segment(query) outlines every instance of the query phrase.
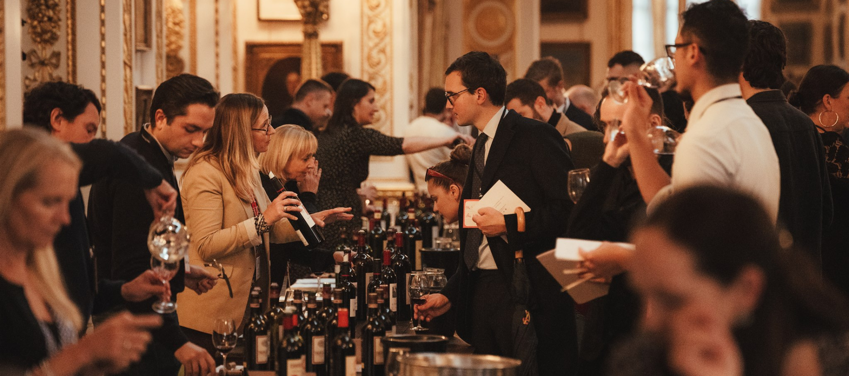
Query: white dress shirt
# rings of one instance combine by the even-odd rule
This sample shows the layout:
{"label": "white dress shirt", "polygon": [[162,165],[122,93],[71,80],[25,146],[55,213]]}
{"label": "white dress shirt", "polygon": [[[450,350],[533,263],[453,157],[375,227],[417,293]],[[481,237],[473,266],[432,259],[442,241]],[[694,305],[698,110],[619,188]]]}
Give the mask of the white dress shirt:
{"label": "white dress shirt", "polygon": [[780,190],[780,172],[778,160],[769,132],[761,120],[741,97],[740,87],[737,83],[718,86],[704,94],[694,105],[690,115],[687,128],[677,147],[672,168],[671,184],[660,191],[649,205],[649,212],[661,201],[677,190],[700,184],[713,184],[737,189],[750,194],[762,202],[773,221],[777,220]]}
{"label": "white dress shirt", "polygon": [[[446,147],[438,147],[433,149],[406,155],[406,159],[412,171],[415,181],[416,189],[421,192],[427,192],[427,184],[425,181],[426,170],[436,164],[449,159],[450,155],[450,149]],[[459,135],[452,127],[443,123],[435,118],[428,116],[420,116],[411,122],[405,133],[405,137],[436,137],[440,138],[455,135]]]}
{"label": "white dress shirt", "polygon": [[[497,131],[500,121],[506,114],[505,107],[502,107],[489,121],[481,133],[486,134],[488,138],[485,143],[484,148],[485,160],[488,160],[488,155]],[[488,242],[487,236],[483,236],[479,249],[479,255],[476,267],[477,269],[486,270],[496,270],[497,266],[492,255]],[[469,166],[470,169],[474,169],[474,166]]]}

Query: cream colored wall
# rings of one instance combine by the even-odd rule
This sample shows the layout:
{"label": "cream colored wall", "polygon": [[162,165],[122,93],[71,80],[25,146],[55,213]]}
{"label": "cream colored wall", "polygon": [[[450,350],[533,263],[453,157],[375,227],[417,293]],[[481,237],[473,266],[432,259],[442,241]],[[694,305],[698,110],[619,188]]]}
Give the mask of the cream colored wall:
{"label": "cream colored wall", "polygon": [[[607,61],[614,51],[608,51],[608,44],[609,34],[608,30],[607,1],[593,0],[588,2],[588,18],[584,22],[576,23],[557,22],[559,23],[543,22],[540,26],[540,42],[591,42],[590,74],[592,87],[597,87],[602,83],[606,72],[606,65]],[[523,69],[527,69],[528,65],[524,65]],[[565,71],[570,67],[564,67]]]}

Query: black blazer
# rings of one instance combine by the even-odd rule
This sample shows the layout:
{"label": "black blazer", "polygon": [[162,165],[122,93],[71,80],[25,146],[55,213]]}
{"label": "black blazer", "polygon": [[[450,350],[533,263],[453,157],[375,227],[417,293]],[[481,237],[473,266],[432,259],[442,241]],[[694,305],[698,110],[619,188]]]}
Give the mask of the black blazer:
{"label": "black blazer", "polygon": [[[500,122],[492,143],[481,181],[481,191],[483,195],[500,179],[532,209],[526,215],[526,232],[518,233],[516,214],[505,215],[508,243],[500,237],[488,237],[489,246],[498,268],[508,282],[512,279],[514,256],[515,250],[523,250],[533,290],[531,296],[533,309],[536,302],[561,295],[558,284],[542,267],[536,259],[536,255],[554,248],[557,237],[565,231],[572,203],[567,192],[567,174],[574,167],[562,136],[550,125],[522,117],[512,110]],[[471,290],[468,279],[469,269],[462,261],[457,271],[442,291],[449,299],[458,316],[458,335],[468,340],[471,326],[468,304],[471,300]],[[462,195],[462,199],[479,198],[471,190],[475,162],[473,155]],[[461,249],[465,246],[467,229],[460,229]],[[459,218],[463,218],[463,206],[461,202]],[[564,319],[572,314],[563,311]]]}
{"label": "black blazer", "polygon": [[564,115],[570,120],[578,124],[588,130],[595,130],[598,128],[593,124],[592,116],[577,108],[572,102],[565,110]]}
{"label": "black blazer", "polygon": [[[150,252],[147,246],[147,239],[150,225],[154,220],[154,215],[141,187],[119,179],[108,179],[92,185],[89,202],[89,223],[95,248],[98,274],[108,278],[132,280],[150,268]],[[121,143],[136,151],[178,191],[177,204],[174,217],[185,223],[177,182],[170,163],[157,142],[145,129],[129,134],[122,139]],[[175,313],[163,315],[163,326],[152,331],[155,341],[164,344],[165,348],[173,352],[188,341],[180,329]],[[176,301],[176,295],[184,290],[184,268],[182,262],[178,272],[171,280],[172,301]],[[134,313],[152,313],[151,304],[159,298],[153,298],[143,302],[135,303],[127,303],[127,308]]]}

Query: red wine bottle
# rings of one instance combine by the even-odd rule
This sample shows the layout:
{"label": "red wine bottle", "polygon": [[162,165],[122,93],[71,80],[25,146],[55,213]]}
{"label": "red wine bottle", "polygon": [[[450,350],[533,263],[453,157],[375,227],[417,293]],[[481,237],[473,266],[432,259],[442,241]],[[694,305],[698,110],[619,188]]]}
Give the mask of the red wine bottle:
{"label": "red wine bottle", "polygon": [[349,315],[346,309],[343,308],[338,311],[338,334],[333,340],[331,348],[331,369],[330,376],[356,376],[356,349],[355,344],[348,331],[349,321]]}
{"label": "red wine bottle", "polygon": [[296,327],[297,323],[297,317],[293,310],[289,310],[284,319],[285,332],[286,334],[282,342],[278,352],[278,365],[277,376],[304,376],[306,371],[305,367],[306,354],[304,341]]}
{"label": "red wine bottle", "polygon": [[342,274],[338,287],[342,290],[343,294],[344,307],[348,309],[349,314],[355,319],[358,304],[357,299],[358,299],[357,288],[351,281],[351,277],[350,272],[351,268],[349,263],[343,261],[342,270]]}
{"label": "red wine bottle", "polygon": [[389,249],[384,251],[383,264],[381,271],[381,280],[386,287],[388,296],[386,300],[387,308],[391,310],[393,313],[397,311],[397,276],[391,264],[391,254]]}
{"label": "red wine bottle", "polygon": [[362,361],[363,365],[362,376],[381,376],[385,373],[383,367],[384,361],[382,343],[382,338],[386,335],[386,331],[378,309],[377,300],[377,293],[369,293],[367,298],[368,300],[368,308],[367,321],[361,330],[362,346]]}
{"label": "red wine bottle", "polygon": [[278,359],[277,352],[281,342],[284,337],[284,326],[283,321],[285,312],[279,303],[280,289],[279,284],[275,282],[270,285],[268,310],[264,316],[268,328],[269,348],[269,358],[275,360],[272,363],[272,369],[280,369],[276,363]]}
{"label": "red wine bottle", "polygon": [[391,227],[392,229],[392,224],[391,215],[388,209],[388,199],[384,197],[382,201],[381,217],[382,223],[383,228],[388,231]]}
{"label": "red wine bottle", "polygon": [[[437,216],[432,211],[430,205],[425,204],[421,215],[419,219],[422,235],[422,248],[430,249],[433,248],[436,240],[440,235],[440,229]],[[424,199],[425,202],[431,199]]]}
{"label": "red wine bottle", "polygon": [[338,313],[340,309],[345,308],[343,304],[343,290],[336,288],[333,293],[333,297],[334,315],[328,318],[328,322],[325,326],[325,331],[326,335],[325,346],[326,368],[328,373],[332,372],[330,366],[332,360],[331,357],[331,353],[333,341],[339,333],[338,322]]}
{"label": "red wine bottle", "polygon": [[390,295],[389,291],[389,287],[387,284],[383,284],[379,290],[378,299],[378,307],[387,332],[394,334],[396,333],[396,324],[397,320],[395,312],[391,311],[389,304]]}
{"label": "red wine bottle", "polygon": [[[304,206],[299,203],[300,210],[297,212],[292,211],[288,212],[296,217],[296,221],[291,223],[296,233],[299,237],[304,245],[311,248],[316,247],[324,241],[324,236]],[[269,171],[269,177],[273,186],[277,191],[278,195],[286,190],[281,179]]]}
{"label": "red wine bottle", "polygon": [[292,305],[295,309],[296,318],[298,325],[304,322],[305,318],[303,308],[304,308],[303,299],[304,295],[303,291],[299,290],[295,290],[293,293]]}
{"label": "red wine bottle", "polygon": [[357,321],[365,321],[366,315],[366,293],[368,284],[371,278],[371,273],[373,266],[373,259],[370,254],[371,250],[365,243],[366,238],[364,230],[360,230],[357,234],[357,253],[354,257],[353,266],[356,274],[357,302],[358,303],[355,314]]}
{"label": "red wine bottle", "polygon": [[251,292],[249,307],[250,305],[250,318],[244,329],[245,349],[246,353],[248,370],[270,370],[269,359],[268,327],[261,309],[260,291],[255,290]]}
{"label": "red wine bottle", "polygon": [[314,295],[310,294],[307,300],[307,315],[306,320],[301,327],[301,334],[305,347],[305,353],[307,354],[306,365],[306,371],[315,373],[316,375],[321,376],[326,373],[325,360],[325,338],[326,328],[321,322],[317,309],[316,299]]}
{"label": "red wine bottle", "polygon": [[[410,259],[411,263],[415,270],[421,270],[421,259],[420,254],[422,247],[422,235],[417,226],[417,220],[413,217],[408,223],[408,225],[404,232],[405,234],[404,251]],[[410,209],[411,214],[412,216],[412,209]]]}
{"label": "red wine bottle", "polygon": [[369,243],[372,249],[372,256],[375,258],[382,258],[384,249],[385,249],[387,239],[386,234],[381,224],[381,211],[375,211],[373,219],[370,224],[371,230],[369,233]]}
{"label": "red wine bottle", "polygon": [[332,300],[333,291],[330,284],[326,283],[322,287],[322,308],[318,312],[318,318],[320,322],[325,327],[330,318],[335,317],[336,313],[333,305]]}
{"label": "red wine bottle", "polygon": [[407,288],[410,274],[412,270],[412,266],[408,257],[403,251],[404,233],[396,233],[396,253],[393,257],[392,267],[396,276],[396,292],[397,308],[396,312],[399,321],[407,321],[412,319],[411,308],[409,304],[409,292]]}

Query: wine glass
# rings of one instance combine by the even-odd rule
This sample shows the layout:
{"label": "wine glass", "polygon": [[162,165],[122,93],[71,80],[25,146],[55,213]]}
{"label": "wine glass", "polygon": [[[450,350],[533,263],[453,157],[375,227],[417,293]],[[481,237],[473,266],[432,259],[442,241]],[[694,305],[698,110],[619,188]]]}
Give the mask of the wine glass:
{"label": "wine glass", "polygon": [[[657,89],[658,91],[663,92],[673,87],[676,82],[674,67],[674,61],[669,57],[662,57],[654,60],[641,66],[639,75],[637,79],[637,84],[645,87]],[[630,80],[626,77],[620,78],[609,81],[607,86],[610,97],[620,103],[627,103],[628,98],[624,89],[624,84]]]}
{"label": "wine glass", "polygon": [[236,346],[238,338],[235,321],[231,319],[216,319],[213,327],[212,340],[215,347],[222,355],[222,363],[225,370],[229,369],[227,362],[227,354]]}
{"label": "wine glass", "polygon": [[[150,265],[154,273],[160,280],[164,284],[171,280],[177,273],[180,266],[179,261],[175,262],[168,262],[158,258],[159,257],[151,257]],[[155,312],[162,314],[171,313],[175,311],[177,306],[176,303],[170,301],[170,297],[166,296],[161,300],[154,303],[152,307]]]}
{"label": "wine glass", "polygon": [[[652,146],[653,152],[658,155],[674,155],[677,146],[680,140],[682,134],[666,126],[658,125],[650,128],[647,132],[648,139]],[[618,119],[613,119],[607,123],[609,142],[613,142],[618,135],[626,133],[620,129],[621,121]]]}
{"label": "wine glass", "polygon": [[387,351],[389,352],[388,356],[386,360],[385,369],[386,374],[390,376],[396,376],[400,374],[400,360],[408,354],[408,350],[405,348],[391,348]]}
{"label": "wine glass", "polygon": [[574,169],[568,172],[568,177],[567,188],[571,200],[575,203],[577,203],[587,186],[590,180],[590,169],[586,168]]}
{"label": "wine glass", "polygon": [[[428,287],[429,283],[427,279],[427,275],[422,272],[413,272],[410,274],[409,289],[412,313],[415,317],[415,306],[424,304],[426,301],[425,296],[428,292]],[[419,318],[416,326],[412,327],[411,330],[418,332],[428,330],[421,326],[421,318]]]}

